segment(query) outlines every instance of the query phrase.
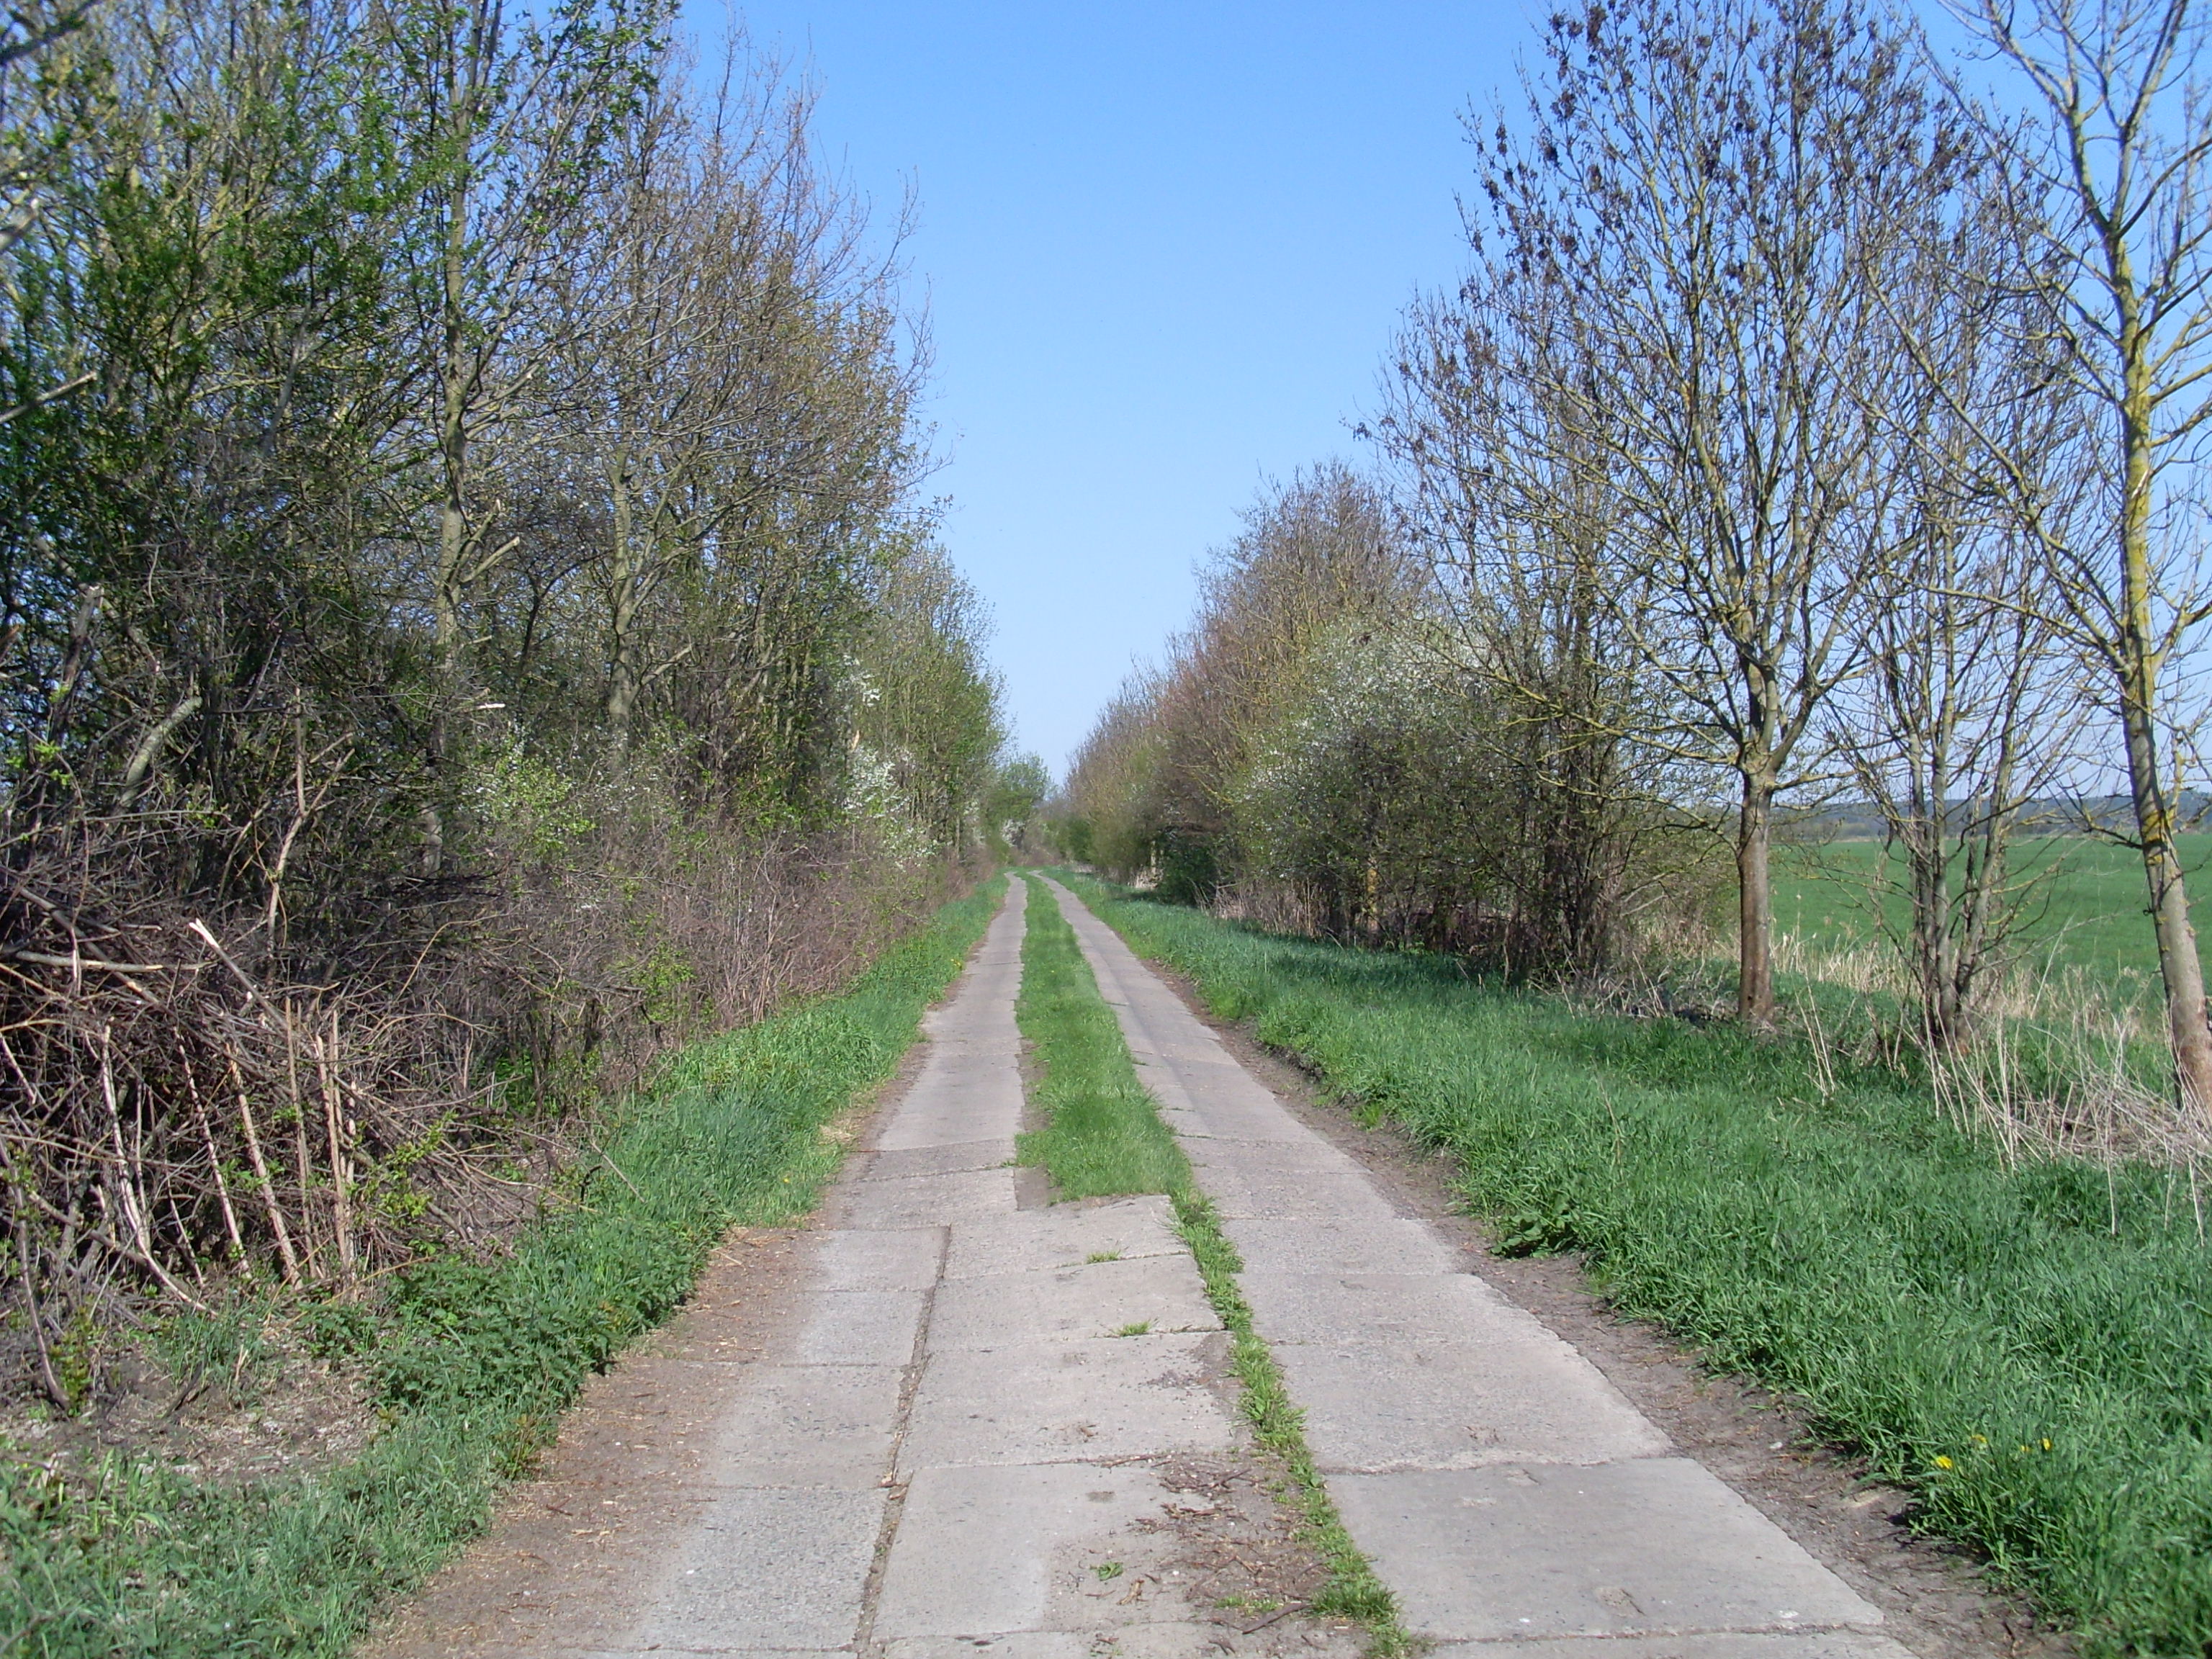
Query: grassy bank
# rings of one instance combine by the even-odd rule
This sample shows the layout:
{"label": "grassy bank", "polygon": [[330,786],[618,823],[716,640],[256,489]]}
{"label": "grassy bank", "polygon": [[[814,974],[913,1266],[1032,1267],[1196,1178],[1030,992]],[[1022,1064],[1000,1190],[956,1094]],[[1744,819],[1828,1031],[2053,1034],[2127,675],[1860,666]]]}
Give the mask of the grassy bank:
{"label": "grassy bank", "polygon": [[1408,1646],[1391,1596],[1346,1532],[1304,1443],[1302,1420],[1236,1283],[1243,1264],[1136,1073],[1113,1012],[1103,1001],[1073,930],[1048,888],[1032,882],[1024,948],[1024,981],[1016,1013],[1038,1079],[1030,1094],[1045,1126],[1021,1138],[1021,1161],[1045,1167],[1062,1198],[1159,1193],[1170,1197],[1218,1316],[1230,1333],[1242,1407],[1258,1441],[1279,1461],[1309,1541],[1328,1565],[1330,1577],[1312,1611],[1366,1626],[1376,1655],[1397,1654]]}
{"label": "grassy bank", "polygon": [[1828,1434],[1863,1451],[1875,1471],[1916,1492],[1923,1526],[1975,1545],[2100,1651],[2198,1656],[2212,1643],[2212,1252],[2199,1242],[2188,1189],[2162,1176],[2045,1162],[2008,1170],[1991,1151],[1946,1128],[1927,1100],[1886,1073],[1843,1074],[1826,1089],[1804,1050],[1720,1029],[1579,1014],[1558,1000],[1470,982],[1450,963],[1269,938],[1082,882],[1078,888],[1139,952],[1189,973],[1217,1013],[1255,1021],[1261,1039],[1312,1066],[1332,1090],[1459,1154],[1462,1191],[1512,1253],[1577,1249],[1623,1310],[1662,1321],[1698,1346],[1715,1366],[1747,1372],[1803,1396]]}
{"label": "grassy bank", "polygon": [[784,1222],[809,1209],[837,1153],[821,1129],[859,1096],[886,1078],[988,922],[1001,883],[942,908],[927,930],[884,956],[843,993],[686,1049],[600,1139],[604,1158],[574,1171],[557,1205],[501,1261],[435,1262],[408,1274],[374,1307],[310,1309],[305,1323],[325,1349],[349,1351],[365,1369],[384,1428],[361,1458],[317,1477],[241,1488],[202,1484],[162,1465],[120,1460],[65,1482],[15,1459],[0,1470],[0,1540],[9,1574],[0,1590],[0,1652],[57,1659],[116,1656],[341,1655],[384,1600],[405,1592],[483,1525],[500,1481],[526,1470],[584,1379],[678,1306],[716,1242],[731,1224]]}

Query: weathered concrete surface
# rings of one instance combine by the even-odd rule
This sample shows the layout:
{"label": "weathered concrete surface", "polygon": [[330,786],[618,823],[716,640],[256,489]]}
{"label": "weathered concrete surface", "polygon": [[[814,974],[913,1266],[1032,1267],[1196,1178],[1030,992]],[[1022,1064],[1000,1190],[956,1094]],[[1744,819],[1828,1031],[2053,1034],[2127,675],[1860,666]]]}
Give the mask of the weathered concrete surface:
{"label": "weathered concrete surface", "polygon": [[1212,1659],[1220,1654],[1352,1653],[1352,1636],[1273,1620],[1249,1633],[1193,1589],[1192,1528],[1205,1528],[1228,1469],[1248,1446],[1228,1376],[1227,1345],[1165,1199],[1134,1198],[1023,1209],[1012,1159],[1024,1109],[1015,1022],[1024,888],[1019,882],[950,1001],[927,1019],[928,1049],[911,1086],[854,1151],[813,1227],[796,1237],[788,1284],[772,1317],[680,1320],[625,1365],[628,1407],[615,1433],[601,1432],[594,1480],[561,1481],[537,1514],[513,1517],[474,1557],[495,1559],[497,1608],[434,1589],[380,1652],[456,1659],[582,1659],[635,1654],[896,1655],[900,1659],[973,1659],[979,1651],[1054,1659]]}
{"label": "weathered concrete surface", "polygon": [[1458,1656],[1559,1659],[1904,1659],[1904,1650],[1876,1632],[1881,1615],[1700,1464],[1671,1453],[1668,1438],[1569,1345],[1453,1263],[1450,1253],[1422,1222],[1401,1216],[1357,1164],[1298,1123],[1116,936],[1062,889],[1055,889],[1147,1085],[1162,1104],[1245,1261],[1244,1293],[1306,1419],[1307,1438],[1348,1528],[1395,1594],[1408,1627]]}

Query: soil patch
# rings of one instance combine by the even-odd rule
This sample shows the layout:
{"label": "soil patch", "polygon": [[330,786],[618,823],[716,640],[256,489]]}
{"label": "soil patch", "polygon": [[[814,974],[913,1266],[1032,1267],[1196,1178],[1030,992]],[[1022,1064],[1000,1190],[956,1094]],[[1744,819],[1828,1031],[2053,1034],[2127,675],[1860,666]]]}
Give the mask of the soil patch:
{"label": "soil patch", "polygon": [[321,1470],[356,1455],[375,1432],[376,1422],[357,1370],[311,1356],[291,1328],[273,1316],[257,1336],[257,1353],[227,1372],[186,1383],[136,1342],[124,1346],[100,1367],[100,1391],[89,1410],[64,1418],[43,1402],[15,1400],[0,1407],[0,1455],[68,1474],[87,1468],[110,1453],[165,1462],[203,1481],[229,1484],[262,1481]]}
{"label": "soil patch", "polygon": [[1279,1652],[1290,1644],[1352,1656],[1365,1650],[1364,1632],[1354,1625],[1310,1617],[1310,1605],[1328,1582],[1328,1565],[1301,1537],[1296,1519],[1282,1501],[1288,1478],[1265,1452],[1250,1449],[1228,1458],[1179,1457],[1147,1460],[1166,1486],[1188,1502],[1170,1505],[1164,1520],[1148,1524],[1175,1540],[1161,1574],[1182,1592],[1194,1615],[1209,1620],[1220,1629],[1213,1645],[1231,1653]]}

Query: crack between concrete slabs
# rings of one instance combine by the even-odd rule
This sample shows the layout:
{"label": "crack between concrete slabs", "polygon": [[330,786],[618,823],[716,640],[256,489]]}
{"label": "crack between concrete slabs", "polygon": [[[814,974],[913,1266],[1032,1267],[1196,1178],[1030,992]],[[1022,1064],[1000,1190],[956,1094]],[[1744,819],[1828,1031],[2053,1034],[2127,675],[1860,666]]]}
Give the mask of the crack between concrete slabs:
{"label": "crack between concrete slabs", "polygon": [[880,1483],[888,1493],[884,1519],[880,1526],[862,1596],[861,1613],[854,1643],[855,1653],[872,1654],[882,1651],[872,1638],[884,1577],[904,1508],[908,1487],[897,1474],[915,1402],[927,1362],[929,1335],[938,1294],[944,1283],[950,1248],[950,1227],[939,1226],[936,1270],[922,1303],[911,1357],[902,1373],[900,1394],[895,1412],[885,1474]]}

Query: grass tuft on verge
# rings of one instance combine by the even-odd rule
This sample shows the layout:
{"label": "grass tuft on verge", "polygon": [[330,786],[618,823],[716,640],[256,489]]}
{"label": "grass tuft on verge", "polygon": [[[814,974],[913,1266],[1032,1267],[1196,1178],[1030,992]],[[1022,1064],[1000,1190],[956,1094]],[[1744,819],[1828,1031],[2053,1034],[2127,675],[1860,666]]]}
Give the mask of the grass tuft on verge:
{"label": "grass tuft on verge", "polygon": [[308,1310],[307,1322],[331,1352],[351,1352],[365,1367],[384,1428],[360,1458],[319,1475],[248,1486],[205,1484],[152,1460],[116,1458],[67,1480],[0,1448],[0,1652],[28,1659],[343,1655],[383,1603],[406,1593],[484,1525],[501,1481],[527,1473],[583,1381],[677,1308],[729,1226],[785,1223],[810,1209],[839,1152],[820,1130],[866,1090],[886,1079],[994,914],[1002,882],[942,908],[927,928],[886,953],[845,991],[684,1049],[600,1137],[601,1159],[574,1172],[564,1207],[550,1212],[499,1260],[432,1261],[409,1273],[380,1305]]}

